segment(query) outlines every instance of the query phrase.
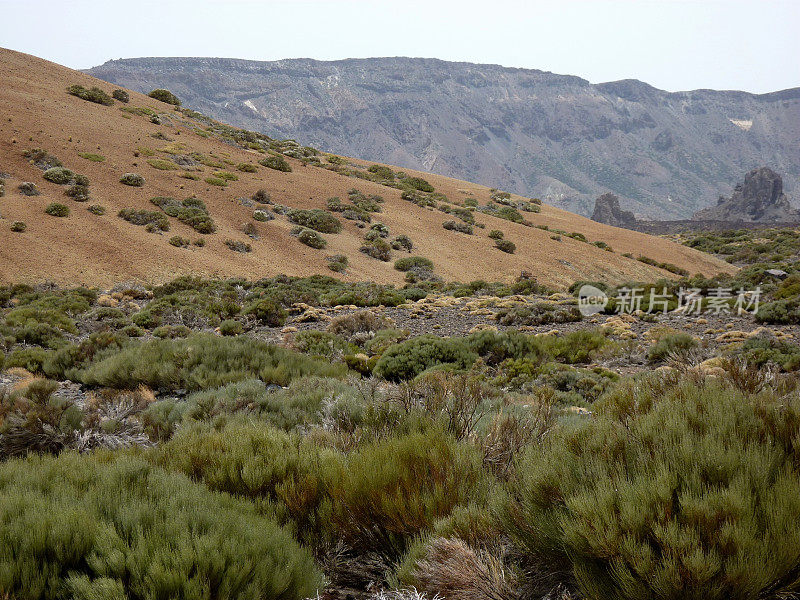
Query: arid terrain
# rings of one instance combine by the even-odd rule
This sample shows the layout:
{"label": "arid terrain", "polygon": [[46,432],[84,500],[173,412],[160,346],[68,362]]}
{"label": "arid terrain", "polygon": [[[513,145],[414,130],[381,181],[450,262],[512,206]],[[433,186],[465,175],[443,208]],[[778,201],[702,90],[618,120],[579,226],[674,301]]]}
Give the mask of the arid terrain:
{"label": "arid terrain", "polygon": [[[127,278],[160,283],[181,274],[218,275],[258,278],[282,273],[292,275],[328,274],[326,255],[345,254],[350,264],[343,277],[351,281],[401,282],[403,276],[391,263],[407,253],[396,251],[387,263],[358,252],[365,232],[346,219],[341,234],[326,236],[326,251],[307,248],[290,235],[293,225],[281,216],[268,222],[253,222],[253,208],[242,203],[260,188],[266,189],[273,203],[295,208],[325,208],[328,197],[346,198],[350,189],[384,197],[383,211],[372,218],[389,226],[392,235],[406,234],[414,241],[413,253],[433,260],[435,274],[446,280],[510,280],[525,270],[547,285],[563,286],[579,279],[596,279],[616,283],[628,279],[651,279],[668,273],[622,255],[645,256],[658,263],[670,263],[691,273],[731,272],[732,267],[712,257],[662,239],[603,225],[544,204],[539,213],[523,213],[534,228],[476,212],[477,221],[486,225],[471,236],[441,228],[452,216],[402,200],[400,190],[286,157],[293,172],[282,172],[258,165],[265,155],[209,133],[207,123],[151,98],[130,91],[130,102],[104,106],[67,94],[68,85],[98,86],[110,94],[115,87],[80,73],[25,54],[0,50],[0,74],[4,83],[0,91],[0,169],[5,175],[5,195],[0,201],[0,281],[53,281],[58,283],[110,284]],[[116,216],[121,209],[158,210],[148,200],[157,196],[202,198],[218,228],[215,234],[200,236],[173,218],[169,234],[153,234]],[[43,180],[43,171],[30,163],[23,153],[37,147],[59,159],[66,167],[89,178],[90,201],[81,204],[65,197],[62,186]],[[484,206],[493,192],[479,185],[409,170],[407,174],[424,178],[455,207],[471,197]],[[496,228],[517,246],[514,255],[496,250],[486,234]],[[174,248],[168,240],[174,235],[206,239],[205,247]],[[195,163],[187,172],[170,159],[195,153],[216,167]],[[221,168],[239,177],[223,186],[206,184],[206,179]],[[71,209],[68,218],[55,218],[43,212],[50,202],[64,203]],[[133,171],[146,179],[142,188],[121,185],[120,176]],[[238,253],[227,249],[225,239],[251,243],[252,253]],[[19,184],[33,181],[42,194],[29,198],[18,193]],[[371,163],[347,159],[349,171],[364,171]],[[104,216],[93,215],[86,207],[97,203],[107,209]],[[8,228],[17,220],[27,225],[25,233],[12,233]],[[255,226],[255,241],[240,231],[247,222]],[[583,234],[589,244],[552,231]],[[235,169],[242,162],[255,166],[254,174]],[[102,163],[80,157],[79,153],[100,155]],[[605,242],[614,252],[595,247],[592,242]],[[188,172],[199,178],[195,181],[181,177]],[[528,200],[514,196],[512,202]],[[151,122],[153,114],[161,124]]]}

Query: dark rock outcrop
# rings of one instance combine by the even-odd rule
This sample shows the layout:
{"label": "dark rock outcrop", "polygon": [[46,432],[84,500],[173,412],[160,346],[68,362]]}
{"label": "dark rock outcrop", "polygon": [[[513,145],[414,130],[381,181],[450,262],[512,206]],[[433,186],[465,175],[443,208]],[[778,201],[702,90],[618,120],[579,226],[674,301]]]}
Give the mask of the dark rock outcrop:
{"label": "dark rock outcrop", "polygon": [[633,212],[621,209],[618,197],[610,193],[605,193],[596,199],[593,213],[591,219],[597,222],[622,228],[635,229],[637,224],[637,220]]}
{"label": "dark rock outcrop", "polygon": [[781,176],[768,167],[760,167],[747,173],[743,183],[736,186],[730,198],[720,197],[716,206],[711,207],[701,210],[694,214],[693,219],[700,220],[737,221],[762,223],[775,222],[789,222],[800,221],[800,212],[792,207],[783,191],[783,182]]}
{"label": "dark rock outcrop", "polygon": [[800,189],[800,88],[765,94],[730,91],[699,90],[670,93],[633,79],[594,85],[582,78],[534,70],[416,58],[378,58],[325,61],[299,59],[264,62],[218,58],[143,58],[110,61],[87,72],[102,79],[143,92],[164,86],[182,99],[184,105],[230,124],[264,132],[270,136],[292,138],[330,152],[443,174],[530,196],[572,211],[590,215],[595,197],[609,190],[639,215],[652,219],[685,219],[703,206],[703,199],[718,197],[739,173],[768,160],[782,169],[788,194]]}

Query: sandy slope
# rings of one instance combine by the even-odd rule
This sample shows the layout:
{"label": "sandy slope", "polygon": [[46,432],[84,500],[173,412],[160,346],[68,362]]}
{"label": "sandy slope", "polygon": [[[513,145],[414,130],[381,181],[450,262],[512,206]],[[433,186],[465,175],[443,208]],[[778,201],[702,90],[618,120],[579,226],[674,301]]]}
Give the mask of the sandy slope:
{"label": "sandy slope", "polygon": [[[402,275],[391,266],[359,253],[363,231],[347,220],[340,235],[328,235],[328,248],[322,252],[308,248],[289,235],[292,226],[283,218],[256,224],[261,238],[253,242],[238,229],[251,219],[252,211],[235,200],[263,187],[271,193],[273,201],[293,207],[323,207],[330,196],[346,197],[349,188],[382,195],[386,200],[380,219],[391,228],[392,235],[408,234],[417,246],[415,253],[433,259],[438,274],[448,280],[510,280],[526,269],[546,284],[563,285],[584,277],[614,281],[668,274],[621,255],[626,252],[668,262],[708,275],[733,269],[722,261],[660,238],[602,225],[546,205],[540,214],[525,215],[536,224],[582,233],[591,241],[601,240],[613,246],[614,254],[572,239],[552,240],[551,233],[479,214],[478,219],[487,225],[473,236],[443,230],[441,224],[450,216],[403,201],[398,190],[338,174],[290,159],[294,172],[284,173],[261,167],[254,174],[238,173],[240,179],[223,188],[181,178],[181,171],[158,171],[133,154],[140,145],[156,150],[168,144],[151,136],[159,131],[191,150],[236,162],[256,162],[262,155],[197,135],[189,121],[164,104],[132,92],[129,106],[150,107],[168,115],[171,124],[155,125],[145,116],[124,114],[119,102],[108,108],[66,94],[69,84],[97,85],[110,92],[114,87],[79,72],[21,53],[0,49],[0,171],[8,174],[5,197],[0,198],[0,282],[49,280],[62,284],[80,283],[101,285],[125,279],[161,281],[186,273],[257,278],[282,273],[294,275],[329,274],[324,256],[341,252],[350,258],[346,279],[401,283]],[[203,248],[179,249],[168,244],[169,236],[201,237],[189,228],[173,219],[169,234],[154,235],[115,216],[122,207],[156,209],[148,200],[157,194],[181,198],[195,194],[205,201],[219,228]],[[63,195],[63,187],[43,181],[42,172],[21,156],[25,150],[40,147],[57,156],[69,168],[90,177],[92,201],[79,204]],[[468,192],[483,204],[489,199],[488,188],[435,175],[421,174],[452,200],[462,200]],[[517,245],[517,254],[509,255],[494,249],[487,232],[499,228]],[[71,207],[71,217],[59,219],[44,214],[44,207],[55,200]],[[136,172],[147,178],[144,188],[130,188],[117,182],[124,172]],[[252,242],[251,254],[232,253],[223,243],[226,238]],[[43,195],[27,198],[17,192],[20,181],[35,181]],[[77,156],[80,151],[105,155],[106,161],[96,164]],[[10,223],[21,219],[29,226],[24,235],[10,232]],[[94,216],[85,207],[96,202],[108,208],[106,216]],[[201,177],[209,176],[214,169],[204,166]]]}

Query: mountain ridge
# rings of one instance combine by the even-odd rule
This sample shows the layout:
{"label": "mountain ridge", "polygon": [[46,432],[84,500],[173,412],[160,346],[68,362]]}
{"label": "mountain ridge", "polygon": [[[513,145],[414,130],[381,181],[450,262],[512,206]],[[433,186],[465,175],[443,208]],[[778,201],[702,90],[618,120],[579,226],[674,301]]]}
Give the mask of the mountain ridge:
{"label": "mountain ridge", "polygon": [[713,203],[722,194],[729,194],[741,174],[764,163],[782,174],[790,197],[800,186],[800,87],[760,94],[743,91],[705,90],[666,92],[642,81],[629,79],[593,84],[580,77],[533,69],[405,57],[330,60],[290,59],[275,61],[204,57],[152,57],[109,61],[86,72],[140,91],[166,86],[184,99],[186,105],[219,119],[271,135],[300,139],[329,151],[470,180],[541,199],[568,210],[589,214],[596,196],[609,192],[619,196],[623,206],[646,218],[683,218]]}

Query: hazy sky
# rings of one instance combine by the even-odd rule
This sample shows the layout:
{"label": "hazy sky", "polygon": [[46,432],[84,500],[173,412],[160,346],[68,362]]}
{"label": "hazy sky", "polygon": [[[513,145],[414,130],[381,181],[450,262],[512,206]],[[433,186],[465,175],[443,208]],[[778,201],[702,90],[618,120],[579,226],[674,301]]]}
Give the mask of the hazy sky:
{"label": "hazy sky", "polygon": [[531,68],[578,75],[595,83],[633,77],[671,91],[706,87],[764,92],[800,86],[800,0],[561,0],[537,1],[485,0],[481,1],[361,0],[195,0],[191,1],[113,0],[0,0],[3,24],[0,30],[0,46],[31,53],[77,69],[97,65],[109,59],[148,56],[215,56],[267,60],[302,57],[324,59],[383,56],[418,56]]}

